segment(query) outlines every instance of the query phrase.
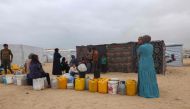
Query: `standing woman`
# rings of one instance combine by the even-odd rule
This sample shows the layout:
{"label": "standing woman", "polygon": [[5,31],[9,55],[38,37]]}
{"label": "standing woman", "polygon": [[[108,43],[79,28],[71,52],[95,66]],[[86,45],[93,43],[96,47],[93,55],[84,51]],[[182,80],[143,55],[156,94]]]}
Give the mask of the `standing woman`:
{"label": "standing woman", "polygon": [[62,71],[61,67],[60,58],[62,57],[59,52],[59,50],[60,49],[56,48],[54,54],[53,65],[53,69],[52,74],[55,75],[62,75]]}
{"label": "standing woman", "polygon": [[138,73],[139,84],[138,87],[139,93],[138,91],[139,96],[147,98],[159,98],[159,90],[157,82],[156,73],[154,65],[154,61],[152,56],[153,54],[153,47],[150,43],[151,39],[151,37],[147,35],[143,36],[143,45],[139,46],[138,51],[139,58]]}

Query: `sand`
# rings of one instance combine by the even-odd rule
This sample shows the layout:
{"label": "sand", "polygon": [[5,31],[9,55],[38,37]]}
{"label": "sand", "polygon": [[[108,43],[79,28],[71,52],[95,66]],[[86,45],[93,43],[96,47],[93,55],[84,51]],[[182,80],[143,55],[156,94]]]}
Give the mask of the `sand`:
{"label": "sand", "polygon": [[[31,87],[27,86],[23,86],[7,85],[0,84],[0,109],[190,109],[190,59],[184,60],[185,65],[182,67],[168,67],[166,75],[157,75],[159,84],[160,92],[161,97],[157,99],[148,99],[136,96],[131,96],[111,95],[107,94],[91,93],[87,91],[81,91],[68,90],[52,89],[48,89],[41,91],[33,91]],[[137,79],[137,75],[133,73],[116,73],[108,73],[101,76],[108,77],[117,77],[124,80],[129,79]],[[45,71],[51,72],[51,64],[44,64]]]}

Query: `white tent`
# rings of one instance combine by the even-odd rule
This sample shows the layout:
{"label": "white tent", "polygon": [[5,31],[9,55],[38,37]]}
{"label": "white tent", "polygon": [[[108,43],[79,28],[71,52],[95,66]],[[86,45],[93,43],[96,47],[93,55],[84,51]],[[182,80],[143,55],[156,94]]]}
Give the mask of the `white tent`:
{"label": "white tent", "polygon": [[[76,50],[72,49],[65,50],[61,49],[60,48],[59,52],[61,55],[61,56],[66,58],[66,61],[70,62],[71,58],[71,54],[72,55],[76,56]],[[54,49],[48,49],[46,50],[45,51],[45,55],[46,57],[45,62],[52,63],[53,61],[53,59]]]}
{"label": "white tent", "polygon": [[183,45],[181,44],[174,44],[172,45],[167,45],[166,48],[166,57],[167,65],[170,66],[183,66]]}
{"label": "white tent", "polygon": [[[43,63],[44,63],[44,49],[42,48],[36,47],[25,45],[9,44],[9,50],[10,48],[13,54],[13,63],[21,65],[23,65],[28,57],[28,56],[30,53],[34,53],[38,55],[39,57],[40,62]],[[0,49],[4,48],[3,47],[2,43],[1,45],[0,43]]]}

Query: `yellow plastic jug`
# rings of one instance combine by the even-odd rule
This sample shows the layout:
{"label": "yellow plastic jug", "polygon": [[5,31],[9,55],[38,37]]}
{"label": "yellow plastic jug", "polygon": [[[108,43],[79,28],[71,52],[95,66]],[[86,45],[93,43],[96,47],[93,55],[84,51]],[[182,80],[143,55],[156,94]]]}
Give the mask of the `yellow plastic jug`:
{"label": "yellow plastic jug", "polygon": [[[11,74],[10,70],[7,69],[7,74]],[[4,75],[5,74],[5,70],[1,71],[2,74]]]}
{"label": "yellow plastic jug", "polygon": [[102,78],[104,79],[99,79],[98,84],[98,92],[101,93],[102,93],[106,94],[108,91],[108,80],[110,79]]}
{"label": "yellow plastic jug", "polygon": [[58,82],[58,88],[61,89],[67,89],[67,78],[63,76],[61,76],[57,78]]}
{"label": "yellow plastic jug", "polygon": [[79,91],[83,91],[85,88],[85,79],[83,78],[79,78],[75,79],[75,90]]}
{"label": "yellow plastic jug", "polygon": [[19,70],[20,69],[19,65],[15,64],[12,64],[11,69],[14,70]]}
{"label": "yellow plastic jug", "polygon": [[97,92],[98,88],[98,79],[92,79],[90,80],[89,81],[89,91],[92,92]]}
{"label": "yellow plastic jug", "polygon": [[126,83],[126,94],[129,96],[135,96],[137,92],[137,82],[134,80],[127,80]]}

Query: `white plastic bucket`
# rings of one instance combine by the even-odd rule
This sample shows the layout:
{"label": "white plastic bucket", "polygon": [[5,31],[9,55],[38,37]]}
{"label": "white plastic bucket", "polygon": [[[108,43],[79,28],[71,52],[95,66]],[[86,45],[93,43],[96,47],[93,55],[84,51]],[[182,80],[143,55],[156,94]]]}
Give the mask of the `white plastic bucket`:
{"label": "white plastic bucket", "polygon": [[72,83],[67,83],[67,88],[69,89],[73,89],[74,88],[74,84]]}
{"label": "white plastic bucket", "polygon": [[117,94],[118,85],[118,81],[108,81],[108,93],[111,94]]}
{"label": "white plastic bucket", "polygon": [[56,77],[52,77],[54,78],[51,78],[51,88],[56,89],[58,88],[58,83]]}
{"label": "white plastic bucket", "polygon": [[23,80],[25,80],[26,79],[26,75],[15,75],[16,79],[16,85],[20,86],[23,85],[24,85]]}
{"label": "white plastic bucket", "polygon": [[4,79],[4,83],[7,84],[13,84],[13,75],[6,75]]}

